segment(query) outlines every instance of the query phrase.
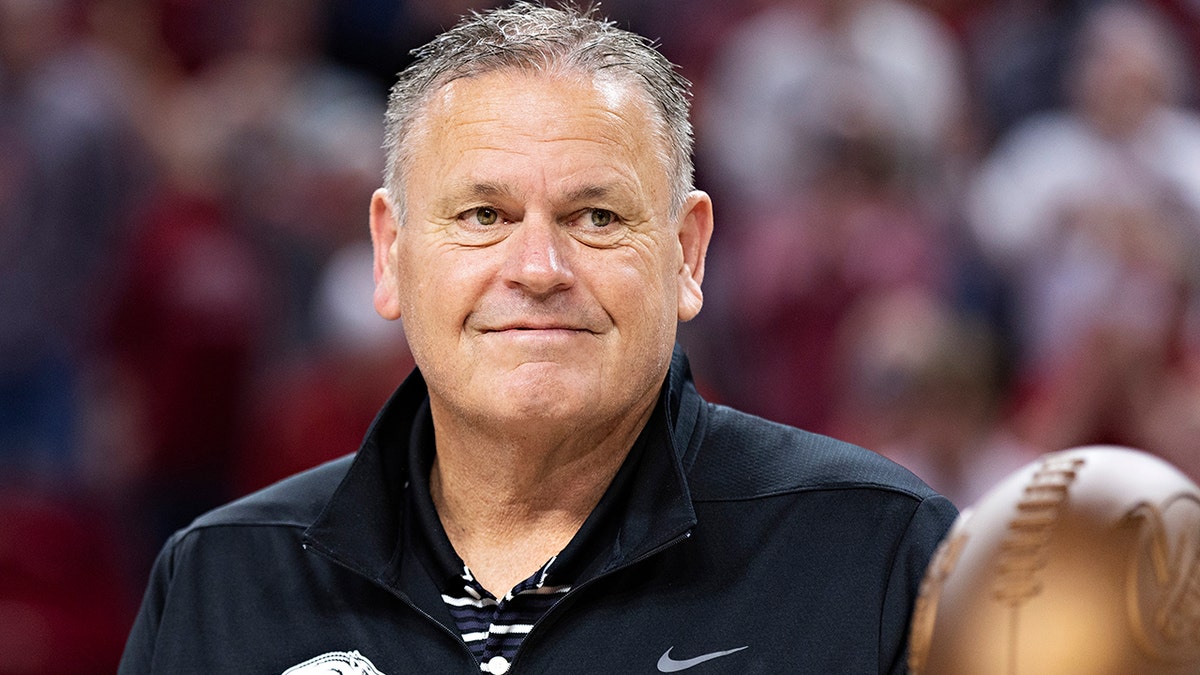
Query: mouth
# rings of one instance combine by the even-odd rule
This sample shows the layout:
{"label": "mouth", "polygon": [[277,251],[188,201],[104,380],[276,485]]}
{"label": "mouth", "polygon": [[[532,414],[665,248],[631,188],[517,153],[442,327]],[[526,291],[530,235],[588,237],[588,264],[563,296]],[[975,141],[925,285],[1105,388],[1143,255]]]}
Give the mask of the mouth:
{"label": "mouth", "polygon": [[555,342],[586,336],[597,335],[596,331],[590,329],[577,323],[557,321],[533,321],[523,320],[482,326],[479,330],[479,334],[486,336],[505,337],[525,342],[531,340],[540,343],[548,340]]}
{"label": "mouth", "polygon": [[504,333],[517,335],[526,334],[532,335],[539,334],[553,334],[560,333],[565,334],[570,333],[589,334],[593,332],[587,329],[574,326],[554,325],[538,325],[534,326],[526,325],[515,325],[511,326],[503,326],[485,329],[480,332],[485,333]]}
{"label": "mouth", "polygon": [[605,322],[586,313],[573,311],[567,312],[486,311],[469,314],[464,323],[464,327],[469,331],[479,335],[493,334],[532,338],[539,335],[548,338],[555,336],[564,337],[575,335],[599,335],[606,330]]}
{"label": "mouth", "polygon": [[594,332],[583,322],[575,320],[566,320],[549,317],[542,319],[530,317],[511,320],[500,320],[493,323],[489,322],[480,322],[479,331],[484,333],[493,332],[555,332],[559,331],[568,332]]}

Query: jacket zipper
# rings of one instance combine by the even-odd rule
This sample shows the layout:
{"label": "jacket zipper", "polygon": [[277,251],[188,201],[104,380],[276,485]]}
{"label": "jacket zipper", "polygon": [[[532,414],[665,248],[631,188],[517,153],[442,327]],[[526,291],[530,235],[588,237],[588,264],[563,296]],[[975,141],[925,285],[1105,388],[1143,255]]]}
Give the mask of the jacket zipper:
{"label": "jacket zipper", "polygon": [[568,591],[559,602],[555,603],[548,611],[536,620],[514,655],[507,673],[511,675],[519,662],[523,654],[530,650],[527,647],[536,634],[540,634],[538,628],[546,625],[553,620],[553,616],[559,613],[572,597],[578,595],[586,588],[623,570],[640,563],[690,538],[693,532],[689,529],[676,537],[634,559],[594,577]]}
{"label": "jacket zipper", "polygon": [[[630,561],[596,576],[573,588],[567,593],[544,614],[536,620],[514,655],[507,673],[512,673],[522,654],[528,651],[527,646],[536,634],[540,634],[538,628],[546,625],[572,597],[580,594],[584,589],[634,565],[638,564],[690,538],[692,533],[690,529]],[[434,624],[446,634],[453,638],[467,654],[472,664],[479,665],[475,655],[459,634],[453,631],[419,607],[404,594],[394,589],[377,578],[347,563],[318,547],[310,547],[306,542],[302,548],[313,550],[329,560],[355,574],[369,579],[377,585],[382,587],[423,618]]]}
{"label": "jacket zipper", "polygon": [[327,559],[347,570],[357,575],[368,579],[386,590],[419,615],[438,627],[443,632],[453,638],[462,648],[466,653],[471,664],[475,665],[473,673],[478,672],[478,662],[474,654],[462,638],[461,634],[453,631],[419,607],[404,594],[384,583],[376,576],[369,574],[325,551],[318,547],[312,547],[305,543],[301,545],[304,549],[315,551]]}

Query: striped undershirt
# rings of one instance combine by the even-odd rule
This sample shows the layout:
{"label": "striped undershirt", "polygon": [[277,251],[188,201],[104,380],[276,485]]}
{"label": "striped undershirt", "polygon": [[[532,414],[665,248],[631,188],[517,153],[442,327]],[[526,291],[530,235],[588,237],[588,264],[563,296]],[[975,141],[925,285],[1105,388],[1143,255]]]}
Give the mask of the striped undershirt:
{"label": "striped undershirt", "polygon": [[519,646],[536,621],[570,590],[570,586],[546,584],[549,572],[557,557],[550,559],[539,571],[515,586],[502,598],[498,599],[479,584],[465,564],[461,575],[462,585],[456,592],[444,593],[442,597],[459,629],[462,639],[470,647],[481,667],[481,672],[500,675],[506,672]]}

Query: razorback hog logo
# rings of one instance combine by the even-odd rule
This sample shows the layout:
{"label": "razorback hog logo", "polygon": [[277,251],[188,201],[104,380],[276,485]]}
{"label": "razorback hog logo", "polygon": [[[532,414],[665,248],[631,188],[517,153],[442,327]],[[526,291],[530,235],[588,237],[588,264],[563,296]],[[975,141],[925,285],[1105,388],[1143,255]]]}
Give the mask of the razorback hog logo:
{"label": "razorback hog logo", "polygon": [[357,651],[348,652],[332,652],[324,654],[292,667],[283,672],[282,675],[383,675],[369,660]]}

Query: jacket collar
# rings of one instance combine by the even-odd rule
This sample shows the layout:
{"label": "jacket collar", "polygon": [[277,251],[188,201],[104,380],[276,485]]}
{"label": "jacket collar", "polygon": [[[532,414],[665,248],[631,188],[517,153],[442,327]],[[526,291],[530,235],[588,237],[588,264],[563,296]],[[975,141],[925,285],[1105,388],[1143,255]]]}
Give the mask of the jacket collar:
{"label": "jacket collar", "polygon": [[[423,375],[415,369],[377,415],[348,471],[320,515],[305,532],[304,543],[363,575],[387,586],[396,578],[402,551],[401,525],[406,502],[404,492],[408,482],[410,442],[414,421],[428,395]],[[607,555],[597,559],[585,574],[599,574],[621,566],[661,548],[694,527],[696,519],[685,475],[701,440],[705,407],[693,384],[688,361],[678,345],[657,405],[638,442],[644,442],[627,504]]]}

